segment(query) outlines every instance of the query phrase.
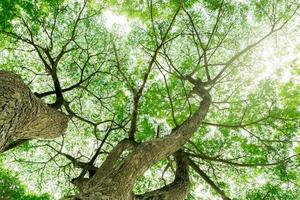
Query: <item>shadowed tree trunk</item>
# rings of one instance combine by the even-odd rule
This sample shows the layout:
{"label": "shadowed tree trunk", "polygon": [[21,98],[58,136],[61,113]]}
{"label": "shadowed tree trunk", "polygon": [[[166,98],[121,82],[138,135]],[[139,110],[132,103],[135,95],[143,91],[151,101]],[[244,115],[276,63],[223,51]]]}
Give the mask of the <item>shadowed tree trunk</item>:
{"label": "shadowed tree trunk", "polygon": [[63,134],[67,127],[68,117],[63,113],[50,107],[30,92],[29,88],[25,85],[20,77],[10,72],[0,71],[0,147],[0,153],[8,149],[10,145],[19,140],[36,138],[51,139],[59,136]]}

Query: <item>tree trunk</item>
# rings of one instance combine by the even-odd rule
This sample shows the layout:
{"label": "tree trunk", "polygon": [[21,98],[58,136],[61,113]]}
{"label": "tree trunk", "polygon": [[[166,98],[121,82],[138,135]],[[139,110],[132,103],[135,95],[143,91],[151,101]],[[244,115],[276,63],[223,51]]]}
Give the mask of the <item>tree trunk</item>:
{"label": "tree trunk", "polygon": [[[80,194],[77,195],[75,199],[88,200],[121,200],[146,199],[159,199],[160,194],[162,200],[183,200],[187,193],[187,189],[189,186],[189,182],[181,178],[175,179],[173,183],[165,187],[141,196],[135,196],[132,191],[137,178],[140,176],[155,163],[173,154],[181,148],[192,136],[196,132],[207,113],[211,102],[211,98],[208,92],[202,88],[195,87],[195,92],[203,98],[196,112],[179,126],[172,130],[171,134],[165,137],[156,139],[134,146],[127,157],[121,163],[117,162],[120,155],[129,146],[119,145],[125,141],[123,141],[118,145],[114,149],[93,177],[81,183]],[[177,166],[177,173],[188,170]],[[178,158],[181,156],[175,156],[178,162],[184,163],[187,161]],[[175,199],[173,194],[177,194]],[[146,197],[150,194],[149,198]]]}
{"label": "tree trunk", "polygon": [[57,137],[63,134],[67,127],[68,117],[63,113],[50,107],[30,92],[29,88],[25,85],[20,77],[10,72],[0,71],[0,147],[0,152],[5,151],[13,142],[24,139],[31,139],[35,138],[50,139]]}

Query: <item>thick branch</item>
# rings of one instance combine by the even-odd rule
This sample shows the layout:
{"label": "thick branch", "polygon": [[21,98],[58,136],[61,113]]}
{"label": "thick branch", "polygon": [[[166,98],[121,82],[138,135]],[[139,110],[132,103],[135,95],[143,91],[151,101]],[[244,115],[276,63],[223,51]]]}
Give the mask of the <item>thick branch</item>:
{"label": "thick branch", "polygon": [[175,178],[173,182],[159,189],[152,191],[146,193],[141,195],[136,195],[136,199],[139,200],[146,200],[150,199],[155,200],[162,200],[160,199],[169,200],[184,200],[187,195],[189,191],[190,187],[189,175],[188,170],[188,163],[187,158],[182,150],[180,150],[175,153],[174,152],[174,156],[176,163],[177,168],[175,174]]}
{"label": "thick branch", "polygon": [[0,148],[1,152],[13,142],[21,139],[26,139],[41,138],[48,139],[57,137],[63,134],[67,127],[68,117],[63,113],[51,108],[31,93],[27,86],[23,82],[19,76],[9,72],[0,71],[0,136],[1,134]]}

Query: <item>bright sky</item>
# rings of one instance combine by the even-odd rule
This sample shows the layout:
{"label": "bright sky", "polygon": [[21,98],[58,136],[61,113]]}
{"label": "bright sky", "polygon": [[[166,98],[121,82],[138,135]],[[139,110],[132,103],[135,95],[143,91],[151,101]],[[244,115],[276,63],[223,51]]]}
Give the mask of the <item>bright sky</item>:
{"label": "bright sky", "polygon": [[[265,79],[269,78],[274,75],[277,70],[285,66],[295,58],[300,57],[300,52],[294,52],[295,44],[300,44],[300,37],[291,38],[289,36],[280,41],[276,41],[276,35],[274,37],[261,44],[260,48],[257,49],[257,55],[259,59],[259,64],[260,70],[259,68],[260,73],[257,75],[253,81],[253,85],[254,87],[261,81]],[[114,10],[106,9],[103,14],[104,19],[106,28],[111,32],[113,32],[120,36],[125,36],[131,31],[131,27],[130,20],[124,15],[118,14],[113,11]],[[291,74],[291,68],[288,68],[282,72],[282,75],[279,80],[281,82],[286,82],[293,78]],[[282,49],[283,47],[286,55],[282,56],[278,55],[278,50]],[[158,74],[158,78],[162,78],[160,76],[162,75]],[[298,16],[298,19],[295,21],[300,21]]]}
{"label": "bright sky", "polygon": [[126,16],[117,14],[115,14],[112,10],[108,9],[104,11],[103,16],[105,21],[105,25],[107,29],[111,32],[115,32],[121,36],[124,36],[128,34],[131,30],[130,24]]}

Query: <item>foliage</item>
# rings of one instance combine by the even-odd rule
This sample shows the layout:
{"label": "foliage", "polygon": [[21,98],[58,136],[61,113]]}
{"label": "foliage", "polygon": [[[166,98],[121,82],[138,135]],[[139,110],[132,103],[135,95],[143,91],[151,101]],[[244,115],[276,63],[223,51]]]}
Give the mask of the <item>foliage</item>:
{"label": "foliage", "polygon": [[272,200],[279,200],[283,199],[290,200],[297,199],[295,198],[299,197],[299,190],[281,190],[283,189],[279,186],[278,185],[266,184],[266,185],[259,189],[249,191],[247,194],[246,199],[249,200],[257,200],[261,199]]}
{"label": "foliage", "polygon": [[4,200],[50,200],[50,199],[49,195],[45,194],[40,196],[26,192],[25,187],[26,186],[22,185],[17,176],[15,176],[9,171],[2,168],[0,170],[0,198]]}
{"label": "foliage", "polygon": [[[199,128],[182,148],[193,162],[210,178],[211,183],[190,166],[190,177],[192,188],[187,199],[217,199],[222,192],[234,199],[297,199],[299,195],[299,165],[300,161],[299,128],[300,119],[299,54],[299,1],[277,0],[226,1],[218,0],[173,0],[133,1],[125,0],[89,1],[33,0],[23,1],[1,0],[0,27],[1,47],[0,68],[18,73],[37,96],[49,104],[56,103],[60,91],[63,96],[63,102],[58,108],[72,117],[65,135],[52,141],[31,140],[1,155],[6,167],[18,172],[27,185],[32,185],[39,193],[49,192],[56,199],[74,194],[79,191],[71,184],[71,180],[79,176],[95,154],[97,158],[92,164],[98,168],[114,147],[128,135],[133,124],[134,108],[138,110],[136,123],[135,140],[138,144],[164,137],[177,128],[195,112],[201,99],[193,93],[194,85],[187,80],[189,75],[196,80],[209,83],[207,87],[212,97],[212,104],[206,117]],[[176,165],[173,157],[169,156],[151,167],[137,182],[134,189],[134,193],[142,193],[159,188],[173,181]],[[25,186],[1,168],[0,175],[5,182],[3,186],[12,199],[51,199],[46,195],[39,197],[25,194]],[[106,19],[105,15],[108,11],[113,13],[110,18],[121,18],[121,24],[109,24],[115,19]],[[59,92],[55,87],[54,74],[59,78]],[[139,88],[143,88],[137,106],[135,104]],[[118,161],[122,162],[130,152],[124,152]]]}

